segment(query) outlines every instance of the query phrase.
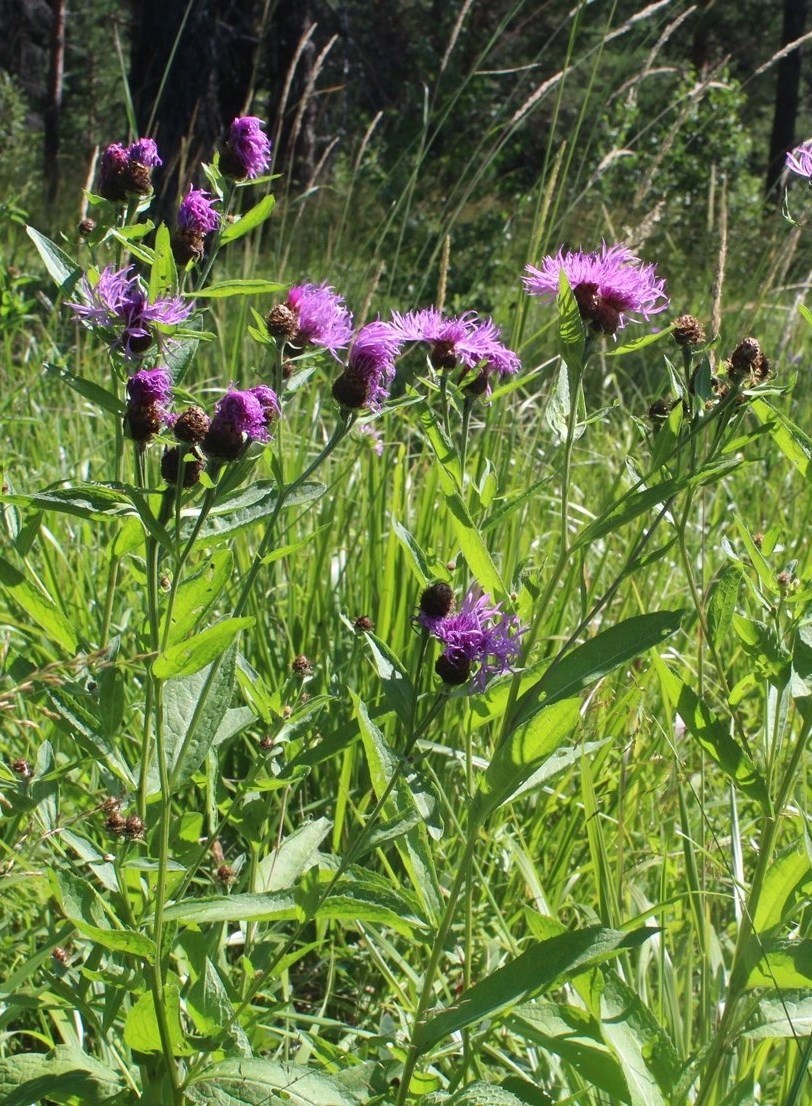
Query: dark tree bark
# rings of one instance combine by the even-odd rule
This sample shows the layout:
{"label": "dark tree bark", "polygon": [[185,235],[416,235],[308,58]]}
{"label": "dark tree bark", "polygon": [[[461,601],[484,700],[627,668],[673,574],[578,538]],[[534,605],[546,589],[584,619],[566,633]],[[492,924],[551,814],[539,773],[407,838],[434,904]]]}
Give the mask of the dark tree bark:
{"label": "dark tree bark", "polygon": [[67,0],[53,0],[51,34],[50,65],[47,100],[44,121],[43,148],[43,165],[47,202],[52,205],[56,201],[59,185],[59,133],[63,88],[67,7]]}
{"label": "dark tree bark", "polygon": [[[797,48],[778,61],[773,123],[771,135],[768,166],[764,188],[768,197],[774,194],[784,166],[785,154],[795,143],[795,129],[799,100],[801,68],[801,49]],[[806,21],[807,9],[807,0],[784,0],[781,44],[783,48],[803,35]]]}
{"label": "dark tree bark", "polygon": [[155,174],[158,214],[167,215],[201,161],[210,159],[229,122],[243,112],[250,97],[260,26],[262,4],[255,0],[170,0],[133,0],[130,81],[137,121],[142,135],[155,138],[165,165]]}

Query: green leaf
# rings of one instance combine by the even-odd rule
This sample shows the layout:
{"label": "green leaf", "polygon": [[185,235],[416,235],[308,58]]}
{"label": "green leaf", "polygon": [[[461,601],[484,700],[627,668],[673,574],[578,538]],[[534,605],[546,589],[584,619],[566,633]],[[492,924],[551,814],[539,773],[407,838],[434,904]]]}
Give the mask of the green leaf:
{"label": "green leaf", "polygon": [[434,572],[428,557],[412,534],[392,514],[391,518],[392,528],[407,556],[407,560],[413,570],[418,582],[424,587],[430,584],[434,578]]}
{"label": "green leaf", "polygon": [[647,651],[661,644],[678,630],[684,615],[684,610],[654,612],[629,618],[613,626],[556,660],[544,673],[519,699],[513,716],[512,725],[517,726],[529,720],[542,706],[571,696],[583,690],[615,669]]}
{"label": "green leaf", "polygon": [[[132,1049],[142,1053],[157,1054],[163,1051],[161,1036],[155,1009],[154,993],[150,990],[143,993],[129,1010],[124,1023],[123,1032],[124,1041]],[[180,1015],[180,998],[178,986],[168,981],[163,988],[163,1008],[172,1045],[173,1056],[186,1056],[194,1054],[196,1050],[187,1042]]]}
{"label": "green leaf", "polygon": [[[234,693],[236,661],[236,647],[232,646],[218,661],[189,676],[167,680],[163,687],[165,745],[171,767],[170,780],[173,791],[185,783],[203,762],[209,749],[217,738],[220,727],[230,707]],[[150,794],[160,787],[157,768],[150,775]]]}
{"label": "green leaf", "polygon": [[804,699],[812,696],[812,623],[807,623],[798,627],[793,643],[790,685],[791,693],[794,699]]}
{"label": "green leaf", "polygon": [[158,679],[181,678],[192,675],[214,662],[218,658],[233,644],[241,631],[253,625],[256,620],[252,617],[226,619],[171,647],[157,657],[152,666],[153,675]]}
{"label": "green leaf", "polygon": [[751,971],[746,983],[747,989],[762,987],[775,990],[800,989],[808,991],[812,983],[812,939],[778,940],[763,943],[763,954]]}
{"label": "green leaf", "polygon": [[0,557],[0,584],[29,617],[45,631],[49,638],[71,656],[75,654],[77,647],[77,639],[73,628],[66,617],[59,611],[52,599],[27,580],[22,572]]}
{"label": "green leaf", "polygon": [[417,902],[404,890],[395,892],[387,881],[373,872],[355,868],[351,873],[339,880],[330,895],[319,908],[317,918],[322,919],[332,919],[353,924],[364,922],[389,927],[406,938],[413,938],[415,929],[428,929],[427,919],[420,914]]}
{"label": "green leaf", "polygon": [[481,821],[510,798],[521,786],[563,743],[578,723],[581,704],[580,697],[561,700],[541,709],[528,722],[513,729],[497,749],[486,772],[480,782],[480,788],[474,800],[471,816],[475,821]]}
{"label": "green leaf", "polygon": [[802,842],[774,858],[767,872],[759,898],[754,919],[754,929],[757,934],[763,935],[779,926],[798,901],[808,901],[808,889],[812,876],[812,863],[807,849]]}
{"label": "green leaf", "polygon": [[806,989],[800,991],[784,992],[777,998],[764,998],[759,1003],[754,1023],[741,1034],[746,1038],[758,1040],[784,1038],[809,1038],[812,1033],[812,998]]}
{"label": "green leaf", "polygon": [[149,300],[152,304],[158,299],[169,294],[173,294],[177,286],[177,270],[171,243],[171,236],[166,223],[161,223],[156,232],[155,239],[153,260],[150,272],[149,289]]}
{"label": "green leaf", "polygon": [[229,547],[215,551],[195,574],[184,580],[177,592],[172,611],[172,623],[169,631],[168,644],[173,645],[183,639],[199,625],[231,578],[233,562],[233,556]]}
{"label": "green leaf", "polygon": [[304,920],[304,912],[290,892],[286,891],[238,894],[200,898],[194,898],[171,904],[164,910],[165,921],[185,924],[206,925],[214,923],[250,921],[289,920]]}
{"label": "green leaf", "polygon": [[770,801],[765,782],[758,772],[748,753],[742,748],[730,733],[728,725],[715,717],[705,703],[670,669],[660,659],[655,657],[655,664],[664,692],[684,722],[687,730],[741,791],[757,801],[765,811],[769,809]]}
{"label": "green leaf", "polygon": [[618,357],[636,352],[657,342],[670,335],[673,331],[673,325],[665,329],[655,333],[645,334],[617,348],[608,350],[604,353],[606,357]]}
{"label": "green leaf", "polygon": [[73,289],[82,275],[82,268],[57,245],[29,224],[25,231],[34,244],[49,274],[62,294],[69,294]]}
{"label": "green leaf", "polygon": [[207,298],[222,298],[274,293],[287,289],[287,285],[256,278],[240,279],[225,280],[186,294],[194,299]]}
{"label": "green leaf", "polygon": [[421,411],[420,418],[426,436],[437,460],[444,490],[448,492],[461,487],[462,477],[459,457],[455,448],[445,433],[435,412],[426,405]]}
{"label": "green leaf", "polygon": [[154,942],[145,935],[126,928],[109,928],[103,902],[91,886],[69,871],[60,869],[51,869],[50,876],[53,888],[62,910],[78,931],[98,945],[113,951],[131,954],[151,963],[154,958],[155,948]]}
{"label": "green leaf", "polygon": [[533,942],[522,954],[500,968],[465,992],[459,1000],[419,1027],[414,1041],[422,1054],[450,1034],[542,992],[558,982],[570,979],[575,975],[627,949],[635,948],[658,931],[652,927],[645,927],[626,933],[595,926],[556,935],[546,940]]}
{"label": "green leaf", "polygon": [[219,1037],[225,1026],[229,1027],[228,1035],[234,1051],[243,1056],[250,1057],[252,1053],[250,1044],[245,1033],[236,1021],[232,1021],[233,1005],[225,985],[215,965],[206,957],[203,969],[186,996],[186,1007],[199,1032],[210,1037]]}
{"label": "green leaf", "polygon": [[[258,226],[269,217],[275,207],[275,199],[272,194],[268,194],[238,219],[234,222],[226,224],[220,235],[220,244],[224,245],[237,240]],[[280,289],[287,288],[286,284],[276,285]]]}
{"label": "green leaf", "polygon": [[45,374],[52,379],[58,380],[66,385],[99,408],[119,417],[123,416],[125,409],[125,405],[115,394],[95,383],[82,377],[75,375],[63,366],[45,360],[43,367]]}
{"label": "green leaf", "polygon": [[377,638],[373,633],[366,631],[364,637],[371,651],[376,672],[382,684],[384,696],[388,707],[395,711],[404,726],[411,727],[414,713],[415,691],[409,676],[399,659],[386,643]]}
{"label": "green leaf", "polygon": [[714,582],[710,590],[707,607],[707,618],[710,638],[717,652],[721,652],[726,643],[725,639],[730,629],[738,597],[739,589],[743,573],[737,564],[729,564],[722,571]]}
{"label": "green leaf", "polygon": [[557,298],[558,324],[558,332],[564,360],[579,365],[583,363],[585,340],[585,330],[576,299],[563,268],[559,271],[559,285]]}
{"label": "green leaf", "polygon": [[444,1100],[443,1106],[525,1106],[525,1101],[502,1087],[478,1081],[461,1088]]}
{"label": "green leaf", "polygon": [[118,1074],[90,1056],[75,1048],[59,1045],[49,1053],[17,1053],[0,1059],[0,1100],[4,1106],[28,1106],[45,1101],[73,1105],[79,1101],[85,1106],[96,1106],[115,1097],[122,1089]]}
{"label": "green leaf", "polygon": [[602,1039],[599,1023],[584,1009],[538,998],[532,1003],[520,1007],[508,1017],[506,1028],[521,1039],[540,1046],[546,1051],[559,1056],[591,1085],[605,1092],[613,1103],[629,1102],[628,1090],[622,1069]]}
{"label": "green leaf", "polygon": [[83,483],[70,488],[25,495],[16,494],[0,495],[0,501],[43,511],[53,511],[95,521],[106,521],[123,516],[137,514],[129,497],[123,487],[116,487],[99,483]]}
{"label": "green leaf", "polygon": [[291,1106],[355,1106],[360,1099],[344,1087],[338,1078],[313,1068],[266,1059],[231,1059],[214,1064],[192,1076],[187,1086],[188,1097],[195,1106],[268,1106],[283,1102]]}
{"label": "green leaf", "polygon": [[286,890],[292,886],[307,869],[317,862],[319,846],[331,828],[332,823],[326,818],[319,818],[304,824],[285,838],[277,848],[259,863],[256,884],[257,890],[261,892],[273,892]]}
{"label": "green leaf", "polygon": [[[215,544],[226,540],[275,514],[277,510],[278,490],[276,485],[268,481],[256,481],[242,492],[214,509],[196,540],[196,544]],[[309,481],[297,487],[295,491],[286,495],[283,504],[284,509],[310,502],[321,497],[326,490],[323,484]],[[189,538],[194,522],[187,518],[183,529],[185,538]]]}
{"label": "green leaf", "polygon": [[812,438],[762,398],[752,398],[748,407],[762,423],[770,425],[772,438],[780,450],[805,478],[810,479],[810,464],[812,464]]}

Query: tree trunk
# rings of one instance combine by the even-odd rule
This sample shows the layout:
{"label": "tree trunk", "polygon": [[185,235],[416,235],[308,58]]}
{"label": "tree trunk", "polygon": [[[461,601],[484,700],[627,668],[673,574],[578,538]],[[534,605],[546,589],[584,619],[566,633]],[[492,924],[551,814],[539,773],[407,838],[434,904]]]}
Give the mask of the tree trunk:
{"label": "tree trunk", "polygon": [[63,87],[67,9],[67,0],[53,0],[48,91],[44,121],[43,153],[44,157],[44,176],[47,201],[51,206],[57,198],[59,183],[59,132]]}
{"label": "tree trunk", "polygon": [[[795,144],[795,126],[798,108],[801,70],[801,48],[790,52],[778,62],[774,114],[765,187],[767,197],[774,197],[784,165],[786,152]],[[781,48],[801,37],[804,32],[807,10],[807,0],[784,0]]]}

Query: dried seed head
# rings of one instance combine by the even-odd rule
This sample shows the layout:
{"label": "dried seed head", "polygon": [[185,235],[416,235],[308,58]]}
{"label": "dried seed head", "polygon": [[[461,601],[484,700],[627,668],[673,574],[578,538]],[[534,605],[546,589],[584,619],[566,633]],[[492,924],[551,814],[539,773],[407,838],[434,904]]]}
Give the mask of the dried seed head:
{"label": "dried seed head", "polygon": [[30,780],[33,776],[33,770],[29,762],[24,758],[18,758],[10,761],[10,767],[13,772],[24,780]]}
{"label": "dried seed head", "polygon": [[728,375],[737,380],[751,373],[763,356],[759,342],[755,338],[749,337],[741,341],[734,350],[728,362]]}
{"label": "dried seed head", "polygon": [[471,668],[471,661],[463,655],[453,658],[447,653],[443,653],[437,660],[435,664],[435,671],[443,682],[451,686],[458,686],[464,684],[469,677]]}
{"label": "dried seed head", "polygon": [[689,313],[678,317],[674,322],[673,336],[676,343],[682,347],[689,347],[702,344],[705,340],[705,332],[699,321]]}
{"label": "dried seed head", "polygon": [[450,585],[443,581],[436,581],[425,589],[421,595],[419,605],[421,613],[429,618],[444,618],[451,612],[454,606],[454,592]]}
{"label": "dried seed head", "polygon": [[126,819],[123,832],[130,840],[143,839],[145,827],[141,818],[136,815],[131,815]]}
{"label": "dried seed head", "polygon": [[233,869],[229,864],[223,863],[216,870],[216,876],[217,880],[227,886],[233,883],[235,878],[235,874]]}
{"label": "dried seed head", "polygon": [[277,304],[266,317],[266,324],[269,334],[276,339],[286,342],[291,342],[296,336],[299,326],[297,313],[286,304]]}
{"label": "dried seed head", "polygon": [[204,410],[198,406],[190,406],[180,413],[175,420],[172,428],[175,436],[178,441],[190,444],[197,444],[203,441],[211,425],[211,420]]}
{"label": "dried seed head", "polygon": [[181,230],[175,232],[171,240],[171,247],[175,263],[183,269],[190,261],[198,262],[202,260],[205,250],[205,236],[193,230]]}
{"label": "dried seed head", "polygon": [[308,675],[312,672],[312,663],[303,653],[295,657],[291,665],[291,669],[294,675],[302,678]]}
{"label": "dried seed head", "polygon": [[112,810],[104,823],[107,830],[116,836],[120,836],[124,834],[126,829],[126,820],[121,815],[118,810]]}
{"label": "dried seed head", "polygon": [[101,804],[101,809],[104,813],[111,814],[120,810],[121,802],[117,797],[107,796]]}
{"label": "dried seed head", "polygon": [[[177,484],[181,466],[181,458],[189,453],[185,448],[182,452],[179,446],[165,448],[161,461],[161,475],[168,485],[173,486]],[[183,465],[183,487],[188,489],[196,485],[199,481],[200,475],[204,467],[204,461],[197,456],[190,460],[186,460]]]}

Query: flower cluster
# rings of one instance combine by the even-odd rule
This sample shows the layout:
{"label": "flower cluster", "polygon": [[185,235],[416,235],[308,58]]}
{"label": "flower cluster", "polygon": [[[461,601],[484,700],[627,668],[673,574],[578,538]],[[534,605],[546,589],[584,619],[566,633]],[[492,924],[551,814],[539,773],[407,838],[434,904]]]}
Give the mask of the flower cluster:
{"label": "flower cluster", "polygon": [[665,309],[669,302],[665,292],[665,281],[657,276],[656,265],[642,263],[628,248],[619,245],[608,247],[604,242],[600,250],[592,253],[560,250],[556,255],[543,258],[541,269],[530,265],[526,266],[525,287],[528,294],[553,298],[558,295],[560,273],[564,273],[573,291],[582,319],[598,332],[611,335],[626,324],[626,315],[636,314],[645,319]]}
{"label": "flower cluster", "polygon": [[101,155],[98,189],[100,195],[111,202],[120,203],[125,201],[129,195],[148,195],[152,188],[151,170],[162,164],[155,141],[148,138],[141,138],[128,146],[117,143],[108,146]]}
{"label": "flower cluster", "polygon": [[237,180],[254,179],[266,171],[270,167],[271,143],[262,129],[264,125],[263,120],[253,116],[237,117],[232,121],[227,139],[220,155],[220,169],[224,176]]}
{"label": "flower cluster", "polygon": [[215,210],[214,204],[219,202],[203,189],[197,189],[190,185],[189,189],[180,204],[177,217],[178,229],[172,240],[173,254],[178,265],[185,265],[191,260],[200,261],[204,252],[204,239],[206,235],[216,230],[220,223],[220,214]]}
{"label": "flower cluster", "polygon": [[82,283],[83,302],[72,302],[68,304],[74,314],[88,328],[101,330],[111,342],[111,350],[120,350],[127,359],[147,352],[154,340],[157,326],[174,326],[186,321],[195,306],[175,297],[165,297],[150,301],[131,265],[118,271],[109,266],[103,270],[95,287],[85,278]]}
{"label": "flower cluster", "polygon": [[446,648],[435,664],[436,671],[446,684],[458,685],[466,682],[474,665],[478,665],[473,682],[477,690],[483,690],[491,677],[509,671],[520,655],[520,637],[525,631],[515,616],[506,615],[498,604],[494,605],[489,596],[469,590],[459,609],[455,612],[453,591],[447,583],[438,582],[429,586],[422,594],[417,621]]}

